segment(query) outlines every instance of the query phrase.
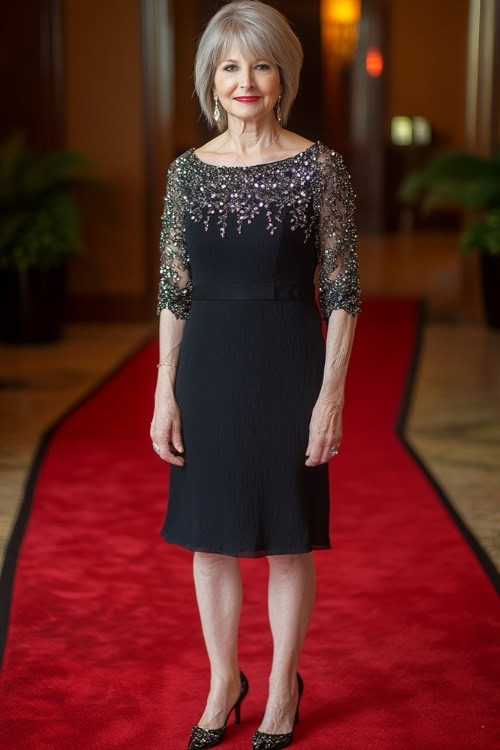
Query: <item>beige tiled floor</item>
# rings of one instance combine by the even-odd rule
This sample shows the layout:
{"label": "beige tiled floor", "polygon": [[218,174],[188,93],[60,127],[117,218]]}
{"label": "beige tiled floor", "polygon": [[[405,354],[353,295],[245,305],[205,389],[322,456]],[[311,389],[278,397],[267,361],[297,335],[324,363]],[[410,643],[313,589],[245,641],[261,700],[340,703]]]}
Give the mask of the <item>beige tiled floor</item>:
{"label": "beige tiled floor", "polygon": [[22,498],[25,481],[42,433],[61,415],[154,330],[151,326],[143,324],[104,324],[100,325],[68,325],[62,342],[32,346],[0,346],[0,564],[3,560],[6,544]]}
{"label": "beige tiled floor", "polygon": [[500,334],[479,325],[451,324],[431,324],[426,327],[422,343],[421,354],[407,426],[407,437],[430,471],[452,501],[455,509],[492,559],[500,568]]}

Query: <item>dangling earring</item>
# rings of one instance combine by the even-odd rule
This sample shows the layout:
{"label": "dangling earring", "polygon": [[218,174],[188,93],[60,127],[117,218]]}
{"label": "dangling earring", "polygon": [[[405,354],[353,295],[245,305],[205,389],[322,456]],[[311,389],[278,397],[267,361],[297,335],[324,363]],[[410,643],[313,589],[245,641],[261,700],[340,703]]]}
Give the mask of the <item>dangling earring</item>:
{"label": "dangling earring", "polygon": [[280,93],[277,103],[276,115],[279,123],[281,126],[282,119],[282,115],[280,105],[281,95]]}
{"label": "dangling earring", "polygon": [[217,94],[214,94],[214,99],[216,103],[213,115],[216,122],[217,120],[218,122],[220,115],[220,111],[218,107],[218,98]]}

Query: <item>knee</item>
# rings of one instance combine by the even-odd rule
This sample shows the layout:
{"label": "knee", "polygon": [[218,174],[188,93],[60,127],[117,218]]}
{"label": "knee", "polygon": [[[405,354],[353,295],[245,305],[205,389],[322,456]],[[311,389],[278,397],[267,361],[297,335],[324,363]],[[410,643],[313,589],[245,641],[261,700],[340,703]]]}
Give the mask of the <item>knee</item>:
{"label": "knee", "polygon": [[237,563],[237,561],[235,557],[218,553],[198,551],[195,551],[193,561],[197,568],[207,572],[225,567],[229,565]]}
{"label": "knee", "polygon": [[285,572],[291,572],[299,567],[309,563],[312,558],[312,552],[307,553],[274,555],[268,555],[267,557],[270,568]]}

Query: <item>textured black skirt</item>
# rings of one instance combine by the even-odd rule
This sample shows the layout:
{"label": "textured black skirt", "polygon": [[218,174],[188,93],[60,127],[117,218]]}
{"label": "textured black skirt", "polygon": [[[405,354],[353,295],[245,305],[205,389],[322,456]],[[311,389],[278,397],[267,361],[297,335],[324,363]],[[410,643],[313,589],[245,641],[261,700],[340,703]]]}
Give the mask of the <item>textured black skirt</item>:
{"label": "textured black skirt", "polygon": [[325,345],[312,285],[277,283],[254,285],[200,285],[194,288],[190,315],[184,331],[175,383],[175,394],[181,416],[185,463],[183,467],[171,464],[168,503],[161,534],[165,540],[193,550],[245,557],[309,552],[313,549],[330,549],[329,512],[330,508],[328,464],[311,467],[305,465],[311,415],[321,388],[325,361]]}

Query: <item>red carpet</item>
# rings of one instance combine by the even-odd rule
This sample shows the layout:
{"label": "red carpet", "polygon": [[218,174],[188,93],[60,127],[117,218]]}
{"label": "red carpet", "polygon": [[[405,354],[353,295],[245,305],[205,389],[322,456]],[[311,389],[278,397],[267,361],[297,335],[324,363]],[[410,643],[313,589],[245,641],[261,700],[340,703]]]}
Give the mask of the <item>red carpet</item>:
{"label": "red carpet", "polygon": [[[164,542],[158,535],[165,511],[169,467],[154,456],[148,436],[158,348],[153,341],[58,425],[43,443],[9,547],[2,578],[4,656],[0,684],[0,747],[4,750],[175,750],[186,747],[191,726],[200,718],[210,681],[192,581],[192,552]],[[415,301],[367,300],[360,318],[347,381],[343,444],[339,456],[331,461],[333,550],[314,552],[318,573],[317,602],[299,665],[305,684],[300,723],[295,730],[294,745],[309,750],[491,750],[499,747],[498,720],[499,609],[491,563],[460,523],[399,436],[397,428],[418,327],[418,306]],[[245,590],[240,630],[240,665],[249,678],[250,691],[243,704],[241,726],[231,716],[224,748],[248,748],[264,709],[272,645],[266,609],[267,559],[241,559]]]}

